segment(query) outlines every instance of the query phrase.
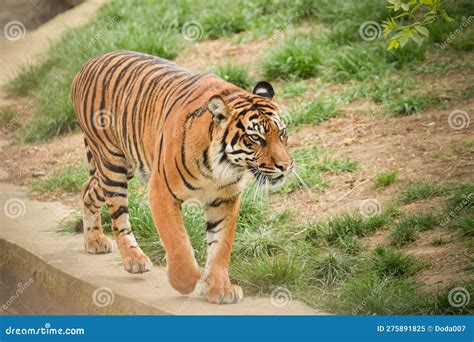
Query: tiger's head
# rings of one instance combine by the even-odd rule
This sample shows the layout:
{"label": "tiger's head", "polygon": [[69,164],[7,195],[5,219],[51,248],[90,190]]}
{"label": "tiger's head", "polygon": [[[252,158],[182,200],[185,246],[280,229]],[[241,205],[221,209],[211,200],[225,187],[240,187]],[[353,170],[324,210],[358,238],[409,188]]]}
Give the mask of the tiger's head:
{"label": "tiger's head", "polygon": [[216,137],[219,151],[216,162],[221,164],[225,163],[228,169],[232,170],[234,174],[247,170],[262,184],[277,185],[283,182],[285,178],[293,169],[294,163],[286,148],[287,142],[287,128],[280,116],[280,107],[273,101],[274,91],[270,83],[262,81],[258,83],[251,94],[247,92],[226,104],[223,98],[218,95],[212,97],[208,103],[208,108],[212,115],[214,123],[214,127],[217,131]]}

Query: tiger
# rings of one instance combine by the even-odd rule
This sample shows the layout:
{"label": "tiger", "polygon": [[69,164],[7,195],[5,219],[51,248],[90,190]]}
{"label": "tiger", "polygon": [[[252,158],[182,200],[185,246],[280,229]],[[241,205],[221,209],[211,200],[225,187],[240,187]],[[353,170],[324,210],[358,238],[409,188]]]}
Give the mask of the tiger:
{"label": "tiger", "polygon": [[[87,61],[73,79],[71,87],[71,98],[74,111],[83,134],[90,176],[83,188],[83,230],[85,251],[94,254],[108,253],[118,247],[125,271],[135,274],[151,271],[152,264],[135,239],[129,218],[128,195],[128,183],[137,172],[147,183],[149,206],[158,235],[165,251],[166,275],[171,286],[184,295],[199,289],[199,295],[216,304],[238,303],[243,300],[243,292],[240,286],[230,283],[229,266],[241,200],[245,185],[252,179],[261,184],[276,186],[281,185],[293,169],[294,163],[287,149],[288,136],[286,123],[282,118],[279,105],[273,101],[274,89],[268,81],[257,82],[251,93],[228,82],[211,73],[195,73],[163,58],[136,52],[120,51],[103,54]],[[205,214],[207,253],[205,267],[201,270],[196,260],[182,217],[182,204],[195,199],[202,204]],[[108,207],[116,248],[105,235],[102,227],[100,211],[104,203]]]}

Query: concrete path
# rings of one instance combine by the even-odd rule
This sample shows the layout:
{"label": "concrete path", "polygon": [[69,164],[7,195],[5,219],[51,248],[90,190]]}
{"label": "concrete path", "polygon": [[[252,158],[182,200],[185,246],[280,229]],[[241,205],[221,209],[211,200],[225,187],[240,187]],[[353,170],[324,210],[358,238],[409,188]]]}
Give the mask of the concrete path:
{"label": "concrete path", "polygon": [[82,234],[58,233],[58,223],[72,212],[60,203],[47,203],[30,200],[22,189],[16,186],[0,183],[0,204],[2,210],[0,214],[0,310],[8,314],[128,314],[223,315],[315,315],[324,313],[313,309],[297,301],[288,300],[288,293],[282,291],[281,298],[245,298],[242,303],[234,305],[211,305],[201,298],[182,296],[169,286],[165,271],[162,267],[155,267],[151,272],[140,275],[132,275],[123,270],[118,252],[102,255],[92,255],[84,252]]}
{"label": "concrete path", "polygon": [[[32,63],[56,41],[60,39],[65,31],[71,28],[78,27],[87,23],[107,0],[87,0],[77,6],[56,16],[33,31],[29,31],[21,27],[16,27],[12,34],[12,38],[8,39],[2,37],[0,48],[0,86],[5,84],[24,64]],[[1,31],[5,30],[2,26]],[[3,36],[6,33],[2,32]]]}

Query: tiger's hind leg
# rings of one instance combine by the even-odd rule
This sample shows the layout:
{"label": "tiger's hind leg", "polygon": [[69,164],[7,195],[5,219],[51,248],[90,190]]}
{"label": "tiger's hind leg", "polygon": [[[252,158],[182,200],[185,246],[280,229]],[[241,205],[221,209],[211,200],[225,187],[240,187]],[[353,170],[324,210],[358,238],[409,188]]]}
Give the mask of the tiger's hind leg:
{"label": "tiger's hind leg", "polygon": [[103,232],[101,220],[100,210],[105,201],[102,189],[101,188],[96,173],[95,161],[93,159],[92,154],[86,143],[86,148],[91,178],[84,184],[83,191],[83,225],[84,243],[86,251],[93,254],[102,254],[111,252],[113,249],[112,244]]}
{"label": "tiger's hind leg", "polygon": [[108,155],[107,160],[103,157],[99,166],[100,172],[100,184],[104,194],[104,198],[110,212],[113,233],[119,250],[122,257],[125,270],[131,273],[143,273],[151,270],[152,264],[149,258],[144,253],[139,246],[134,236],[129,218],[128,199],[128,180],[133,176],[130,171],[127,171],[126,162],[123,158]]}

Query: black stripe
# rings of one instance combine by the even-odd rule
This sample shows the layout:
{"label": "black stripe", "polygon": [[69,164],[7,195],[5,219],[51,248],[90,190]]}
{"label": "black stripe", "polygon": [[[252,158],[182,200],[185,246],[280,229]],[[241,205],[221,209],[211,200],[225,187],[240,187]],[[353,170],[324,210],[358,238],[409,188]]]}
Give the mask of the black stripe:
{"label": "black stripe", "polygon": [[119,230],[119,234],[121,234],[125,232],[127,233],[125,234],[129,234],[131,233],[131,229],[129,228],[123,228]]}
{"label": "black stripe", "polygon": [[235,197],[225,198],[218,197],[208,204],[206,205],[209,207],[219,207],[221,204],[233,202],[235,201]]}
{"label": "black stripe", "polygon": [[105,190],[105,189],[103,190],[105,198],[122,197],[127,197],[127,193],[122,193],[111,191]]}
{"label": "black stripe", "polygon": [[124,206],[120,206],[115,212],[110,215],[112,219],[116,220],[119,217],[124,214],[128,214],[129,212],[128,207]]}
{"label": "black stripe", "polygon": [[180,170],[176,158],[175,161],[175,165],[179,175],[183,182],[186,187],[191,190],[196,190],[201,189],[200,187],[196,187],[189,183],[184,177],[181,171]]}
{"label": "black stripe", "polygon": [[208,148],[206,148],[203,152],[203,163],[206,168],[212,172],[211,167],[209,163],[208,154]]}
{"label": "black stripe", "polygon": [[96,197],[99,201],[104,202],[105,202],[105,201],[104,197],[100,196],[97,191],[96,187],[94,187],[93,190]]}
{"label": "black stripe", "polygon": [[126,189],[128,188],[128,186],[127,182],[123,182],[117,181],[110,179],[104,175],[102,178],[103,178],[103,183],[108,186],[116,187],[120,187]]}
{"label": "black stripe", "polygon": [[102,155],[101,157],[101,161],[104,166],[109,170],[116,173],[123,174],[127,174],[127,170],[125,167],[117,165],[115,165],[111,163],[105,158]]}
{"label": "black stripe", "polygon": [[231,146],[234,146],[237,142],[239,140],[240,136],[239,132],[236,132],[232,139],[230,143]]}
{"label": "black stripe", "polygon": [[175,195],[170,186],[168,182],[165,170],[163,168],[163,174],[165,182],[166,185],[168,190],[170,193],[175,199],[176,200],[181,203],[184,201],[182,200]]}
{"label": "black stripe", "polygon": [[209,231],[215,228],[221,223],[222,223],[224,219],[222,219],[212,222],[206,222],[206,231]]}

